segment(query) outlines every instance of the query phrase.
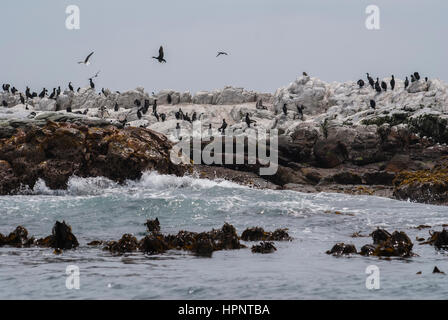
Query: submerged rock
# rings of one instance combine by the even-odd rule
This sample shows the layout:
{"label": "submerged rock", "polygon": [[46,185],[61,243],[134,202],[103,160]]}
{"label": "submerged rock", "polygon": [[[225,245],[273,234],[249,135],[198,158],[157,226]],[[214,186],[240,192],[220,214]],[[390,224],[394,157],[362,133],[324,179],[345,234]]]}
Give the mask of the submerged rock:
{"label": "submerged rock", "polygon": [[277,251],[276,247],[275,247],[273,242],[262,242],[258,245],[254,245],[251,250],[254,253],[268,254]]}
{"label": "submerged rock", "polygon": [[146,227],[148,232],[159,232],[160,230],[160,223],[157,217],[155,220],[147,220],[147,222],[145,224]]}
{"label": "submerged rock", "polygon": [[338,243],[330,250],[326,252],[327,254],[332,255],[338,256],[345,255],[356,254],[357,252],[356,248],[353,244]]}
{"label": "submerged rock", "polygon": [[147,236],[140,241],[138,245],[140,251],[141,251],[148,254],[160,254],[165,252],[170,249],[170,248],[166,241],[165,240],[164,236],[160,235],[152,234]]}
{"label": "submerged rock", "polygon": [[377,246],[373,255],[377,256],[394,257],[408,257],[413,256],[412,247],[413,249],[413,244],[410,239],[406,234],[407,233],[395,231],[386,241],[382,242]]}
{"label": "submerged rock", "polygon": [[64,222],[57,221],[54,226],[52,230],[52,235],[42,239],[37,239],[36,244],[37,246],[57,249],[64,250],[68,250],[78,248],[79,244],[77,239],[73,233],[71,227]]}
{"label": "submerged rock", "polygon": [[379,229],[379,228],[376,230],[371,234],[373,241],[374,244],[380,244],[388,240],[391,236],[391,234],[385,230],[383,229]]}
{"label": "submerged rock", "polygon": [[125,253],[134,252],[138,250],[139,244],[135,236],[134,236],[130,234],[126,234],[122,236],[122,238],[118,241],[111,241],[107,243],[105,248],[104,249],[112,252],[113,253],[117,253],[121,254]]}
{"label": "submerged rock", "polygon": [[249,228],[244,231],[241,236],[241,240],[246,241],[289,241],[292,239],[289,235],[287,231],[287,229],[278,229],[273,232],[266,232],[263,228],[259,227],[255,227],[253,228]]}
{"label": "submerged rock", "polygon": [[5,245],[9,246],[18,247],[28,247],[33,244],[34,240],[34,238],[28,238],[28,233],[27,229],[21,226],[18,226],[17,228],[6,237],[0,234],[0,246],[5,246]]}

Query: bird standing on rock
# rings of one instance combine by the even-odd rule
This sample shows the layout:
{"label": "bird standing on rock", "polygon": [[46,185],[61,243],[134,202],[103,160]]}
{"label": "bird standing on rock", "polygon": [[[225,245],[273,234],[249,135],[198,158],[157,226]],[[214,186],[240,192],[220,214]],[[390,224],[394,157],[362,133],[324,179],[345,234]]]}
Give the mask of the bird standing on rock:
{"label": "bird standing on rock", "polygon": [[288,108],[287,109],[287,104],[286,103],[284,104],[282,109],[285,116],[287,116]]}
{"label": "bird standing on rock", "polygon": [[223,119],[223,122],[221,128],[218,129],[218,131],[222,133],[223,136],[225,133],[225,131],[228,126],[228,124],[227,124],[225,119]]}
{"label": "bird standing on rock", "polygon": [[368,81],[372,88],[373,89],[374,89],[374,85],[375,83],[373,79],[369,74],[370,73],[367,73],[367,77]]}
{"label": "bird standing on rock", "polygon": [[247,113],[245,119],[246,125],[247,123],[248,128],[250,128],[252,123],[256,123],[256,121],[255,120],[251,120],[249,114],[250,113]]}
{"label": "bird standing on rock", "polygon": [[385,91],[387,91],[387,86],[386,82],[382,81],[381,84],[382,89]]}
{"label": "bird standing on rock", "polygon": [[370,107],[375,110],[376,108],[376,102],[374,100],[370,100]]}
{"label": "bird standing on rock", "polygon": [[70,81],[68,85],[69,90],[73,92],[74,90],[73,86],[72,85]]}
{"label": "bird standing on rock", "polygon": [[91,89],[95,89],[95,85],[92,79],[92,78],[89,79],[90,83],[90,87]]}
{"label": "bird standing on rock", "polygon": [[379,93],[382,91],[379,83],[379,78],[377,78],[377,81],[375,83],[375,90]]}
{"label": "bird standing on rock", "polygon": [[394,75],[392,75],[392,78],[390,82],[391,90],[394,90],[396,82],[395,81]]}
{"label": "bird standing on rock", "polygon": [[417,81],[420,80],[420,76],[418,72],[414,72],[414,76]]}
{"label": "bird standing on rock", "polygon": [[365,84],[365,83],[361,78],[360,81],[359,79],[357,83],[359,87],[359,88],[363,88]]}
{"label": "bird standing on rock", "polygon": [[404,83],[405,88],[406,90],[409,85],[409,80],[407,76]]}

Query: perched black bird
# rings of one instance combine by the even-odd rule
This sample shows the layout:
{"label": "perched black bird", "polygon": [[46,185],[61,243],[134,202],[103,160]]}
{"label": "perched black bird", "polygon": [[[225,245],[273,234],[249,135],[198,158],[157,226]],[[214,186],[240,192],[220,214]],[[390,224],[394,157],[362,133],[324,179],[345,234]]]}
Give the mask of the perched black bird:
{"label": "perched black bird", "polygon": [[249,114],[250,113],[247,113],[245,119],[245,121],[248,127],[250,128],[252,123],[256,123],[256,121],[255,120],[251,120]]}
{"label": "perched black bird", "polygon": [[414,72],[414,76],[417,81],[420,80],[420,76],[418,72]]}
{"label": "perched black bird", "polygon": [[11,88],[11,92],[14,96],[15,94],[18,90],[14,87]]}
{"label": "perched black bird", "polygon": [[223,122],[221,128],[218,129],[219,132],[222,132],[223,136],[225,133],[225,131],[228,126],[228,124],[227,124],[225,119],[223,119]]}
{"label": "perched black bird", "polygon": [[370,106],[372,109],[376,109],[376,102],[374,100],[370,100]]}
{"label": "perched black bird", "polygon": [[46,94],[47,90],[46,91],[45,87],[39,95],[39,98],[44,98]]}
{"label": "perched black bird", "polygon": [[192,120],[191,118],[192,122],[198,121],[197,120],[197,114],[195,111],[192,116]]}
{"label": "perched black bird", "polygon": [[8,103],[4,100],[2,102],[2,106],[4,107],[8,107]]}
{"label": "perched black bird", "polygon": [[305,78],[306,77],[308,76],[307,72],[303,72],[302,74]]}
{"label": "perched black bird", "polygon": [[81,61],[77,63],[79,64],[90,65],[89,58],[90,60],[90,57],[95,53],[93,52],[91,53],[86,57],[84,61]]}
{"label": "perched black bird", "polygon": [[379,78],[377,78],[377,81],[375,83],[375,90],[379,93],[382,91],[379,83]]}
{"label": "perched black bird", "polygon": [[38,96],[39,95],[35,92],[32,93],[32,98],[34,98]]}
{"label": "perched black bird", "polygon": [[8,84],[3,84],[2,87],[5,92],[9,92],[10,85]]}
{"label": "perched black bird", "polygon": [[189,122],[192,123],[192,121],[189,116],[188,113],[186,113],[183,118],[184,120]]}
{"label": "perched black bird", "polygon": [[116,112],[120,111],[119,110],[119,106],[118,103],[115,103],[114,110]]}
{"label": "perched black bird", "polygon": [[167,99],[167,103],[170,104],[172,103],[172,98],[170,94],[168,94]]}
{"label": "perched black bird", "polygon": [[56,95],[56,88],[54,88],[53,91],[49,97],[50,99],[54,99]]}
{"label": "perched black bird", "polygon": [[89,111],[89,109],[85,109],[87,110],[84,110],[83,115],[87,115]]}
{"label": "perched black bird", "polygon": [[137,112],[137,116],[140,121],[142,119],[142,115],[141,110],[140,108]]}
{"label": "perched black bird", "polygon": [[407,76],[404,83],[405,86],[405,90],[409,85],[409,80]]}
{"label": "perched black bird", "polygon": [[222,55],[224,55],[228,56],[228,53],[222,51],[218,52],[218,53],[216,57],[218,57]]}
{"label": "perched black bird", "polygon": [[20,98],[21,104],[25,104],[25,99],[22,94],[21,92],[20,94]]}
{"label": "perched black bird", "polygon": [[145,98],[144,105],[142,112],[143,110],[143,114],[146,114],[148,111],[150,106],[150,102],[147,98],[146,100]]}
{"label": "perched black bird", "polygon": [[365,83],[361,78],[360,81],[359,79],[357,83],[359,87],[360,88],[364,87]]}
{"label": "perched black bird", "polygon": [[166,120],[166,115],[167,114],[163,113],[161,114],[160,115],[161,120],[162,118],[162,122],[165,122]]}
{"label": "perched black bird", "polygon": [[288,110],[286,102],[283,106],[282,110],[283,110],[284,115],[287,115]]}
{"label": "perched black bird", "polygon": [[79,93],[81,88],[79,87],[78,86],[77,92]]}
{"label": "perched black bird", "polygon": [[159,56],[157,57],[151,57],[154,59],[158,60],[159,63],[166,63],[166,60],[164,58],[164,51],[162,45],[159,49]]}
{"label": "perched black bird", "polygon": [[71,106],[69,106],[66,108],[66,112],[68,113],[72,113],[72,109]]}
{"label": "perched black bird", "polygon": [[69,88],[69,90],[73,92],[74,90],[73,86],[72,85],[70,81],[68,86]]}
{"label": "perched black bird", "polygon": [[375,83],[373,79],[369,74],[370,73],[367,73],[367,77],[368,81],[372,88],[373,90],[374,86]]}
{"label": "perched black bird", "polygon": [[91,77],[89,80],[90,81],[90,85],[91,89],[95,89],[95,85]]}
{"label": "perched black bird", "polygon": [[138,107],[142,106],[141,105],[141,101],[137,99],[134,101],[134,105],[136,105]]}
{"label": "perched black bird", "polygon": [[160,118],[157,112],[156,112],[153,114],[159,123],[160,119]]}
{"label": "perched black bird", "polygon": [[28,87],[26,87],[25,95],[27,99],[32,99],[33,97],[30,92],[30,88]]}
{"label": "perched black bird", "polygon": [[390,82],[391,90],[394,90],[396,82],[395,83],[394,75],[392,75],[392,78]]}
{"label": "perched black bird", "polygon": [[56,91],[58,97],[61,93],[61,89],[59,85]]}
{"label": "perched black bird", "polygon": [[411,75],[411,81],[412,83],[416,81],[416,79],[414,75]]}
{"label": "perched black bird", "polygon": [[381,84],[382,89],[385,91],[387,91],[387,86],[386,82],[382,81]]}
{"label": "perched black bird", "polygon": [[428,77],[425,77],[425,82],[428,82]]}
{"label": "perched black bird", "polygon": [[298,106],[300,105],[296,105],[297,110],[301,120],[303,120],[303,111],[305,108],[306,107],[302,105]]}
{"label": "perched black bird", "polygon": [[157,106],[158,108],[157,101],[159,100],[155,99],[153,105],[153,111],[151,112],[156,113],[157,111]]}

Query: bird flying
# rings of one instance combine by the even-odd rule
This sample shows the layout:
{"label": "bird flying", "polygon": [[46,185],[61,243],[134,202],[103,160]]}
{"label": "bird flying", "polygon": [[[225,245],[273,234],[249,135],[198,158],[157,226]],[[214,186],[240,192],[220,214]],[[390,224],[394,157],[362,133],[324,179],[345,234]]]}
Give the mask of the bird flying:
{"label": "bird flying", "polygon": [[154,59],[158,60],[159,63],[166,63],[166,60],[164,58],[164,53],[163,46],[161,46],[159,50],[159,56],[157,57],[151,57]]}
{"label": "bird flying", "polygon": [[224,55],[228,56],[228,53],[221,51],[219,51],[216,57],[218,57],[222,55]]}
{"label": "bird flying", "polygon": [[84,61],[81,61],[77,63],[79,64],[90,65],[90,60],[89,62],[90,57],[95,53],[93,52],[89,54]]}

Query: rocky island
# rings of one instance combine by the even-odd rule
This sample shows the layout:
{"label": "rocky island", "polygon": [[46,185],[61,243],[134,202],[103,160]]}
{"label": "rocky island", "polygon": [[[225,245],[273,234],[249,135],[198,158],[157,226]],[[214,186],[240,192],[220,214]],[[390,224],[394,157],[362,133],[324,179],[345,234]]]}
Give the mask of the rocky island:
{"label": "rocky island", "polygon": [[[0,92],[0,145],[0,195],[15,194],[33,187],[40,178],[52,189],[65,189],[71,176],[90,177],[103,176],[118,182],[139,178],[144,171],[153,170],[163,174],[194,175],[205,178],[224,178],[254,187],[291,190],[303,192],[337,192],[375,195],[411,201],[446,205],[448,201],[448,131],[446,127],[448,116],[448,84],[436,79],[414,81],[407,88],[398,78],[394,89],[376,91],[368,85],[360,86],[357,82],[329,83],[307,76],[301,76],[287,86],[279,89],[273,94],[256,92],[230,87],[210,92],[189,93],[166,90],[150,95],[142,88],[121,93],[104,90],[99,94],[90,88],[81,88],[78,92],[69,90],[63,92],[54,99],[36,97],[23,102],[21,93]],[[228,125],[224,135],[247,136],[248,125],[244,119],[248,113],[253,123],[253,129],[278,130],[278,170],[274,176],[259,176],[259,164],[225,165],[206,165],[193,163],[177,166],[170,161],[169,154],[174,144],[193,135],[193,123],[199,121],[203,132],[218,139],[224,134],[218,131],[224,118]]]}

